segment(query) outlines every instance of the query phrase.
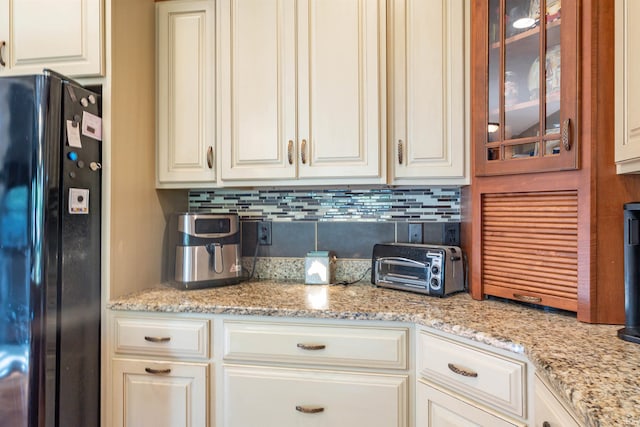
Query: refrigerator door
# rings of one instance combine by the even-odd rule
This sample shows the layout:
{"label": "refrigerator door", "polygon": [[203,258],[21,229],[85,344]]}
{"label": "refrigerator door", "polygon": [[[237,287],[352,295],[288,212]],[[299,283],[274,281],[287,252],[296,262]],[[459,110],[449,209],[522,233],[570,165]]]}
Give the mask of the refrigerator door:
{"label": "refrigerator door", "polygon": [[100,277],[101,143],[100,96],[50,71],[41,76],[0,77],[0,427],[98,426],[100,418]]}
{"label": "refrigerator door", "polygon": [[58,288],[58,322],[57,339],[59,380],[58,385],[58,426],[98,426],[100,419],[100,295],[101,264],[100,260],[101,204],[101,143],[100,96],[70,82],[62,86],[62,103],[63,143],[61,160],[62,184],[61,188],[60,281]]}
{"label": "refrigerator door", "polygon": [[37,426],[44,390],[43,384],[44,304],[45,263],[46,249],[45,227],[51,227],[53,232],[57,231],[56,221],[49,221],[44,207],[49,203],[50,184],[46,178],[51,172],[56,177],[55,166],[50,164],[44,141],[48,137],[55,138],[55,134],[46,135],[45,128],[51,112],[48,107],[49,81],[42,76],[0,78],[0,426]]}

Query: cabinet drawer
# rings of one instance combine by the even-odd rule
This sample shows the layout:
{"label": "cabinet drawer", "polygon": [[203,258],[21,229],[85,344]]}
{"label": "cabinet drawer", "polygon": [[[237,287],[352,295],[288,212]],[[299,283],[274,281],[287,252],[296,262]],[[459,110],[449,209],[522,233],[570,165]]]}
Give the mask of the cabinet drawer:
{"label": "cabinet drawer", "polygon": [[419,376],[443,385],[470,398],[521,417],[525,417],[525,399],[526,367],[525,363],[429,334],[421,331],[418,338],[418,354],[417,367]]}
{"label": "cabinet drawer", "polygon": [[224,403],[224,427],[245,427],[250,426],[271,427],[294,426],[321,426],[344,427],[364,426],[371,427],[408,427],[408,375],[384,375],[291,369],[268,368],[228,365],[224,369],[224,390],[221,396]]}
{"label": "cabinet drawer", "polygon": [[137,354],[179,358],[208,358],[209,352],[209,321],[205,319],[184,319],[121,317],[114,317],[114,348],[116,353]]}
{"label": "cabinet drawer", "polygon": [[343,327],[337,326],[244,322],[229,321],[224,323],[224,360],[260,361],[305,364],[390,369],[407,369],[407,340],[408,330],[404,328]]}

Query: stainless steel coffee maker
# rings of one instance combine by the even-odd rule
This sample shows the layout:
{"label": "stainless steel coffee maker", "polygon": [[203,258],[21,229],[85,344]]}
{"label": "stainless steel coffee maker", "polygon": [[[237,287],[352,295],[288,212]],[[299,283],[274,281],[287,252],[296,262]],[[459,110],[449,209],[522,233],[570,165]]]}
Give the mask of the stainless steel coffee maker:
{"label": "stainless steel coffee maker", "polygon": [[170,281],[173,286],[184,289],[196,289],[238,283],[243,279],[241,261],[239,219],[236,214],[184,213],[178,213],[175,218],[174,224],[175,232],[173,241],[175,246],[175,270],[173,275],[169,275]]}

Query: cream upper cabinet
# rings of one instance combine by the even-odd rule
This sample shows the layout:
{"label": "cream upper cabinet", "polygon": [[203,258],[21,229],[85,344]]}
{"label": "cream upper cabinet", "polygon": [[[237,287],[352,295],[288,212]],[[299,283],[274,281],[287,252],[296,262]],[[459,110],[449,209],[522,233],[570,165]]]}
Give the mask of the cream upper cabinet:
{"label": "cream upper cabinet", "polygon": [[220,45],[221,179],[251,181],[256,185],[283,182],[290,184],[294,178],[299,183],[328,183],[327,179],[348,178],[349,183],[384,183],[384,148],[385,60],[384,44],[386,27],[384,0],[220,0],[221,41]]}
{"label": "cream upper cabinet", "polygon": [[466,40],[468,33],[468,12],[465,8],[466,0],[391,0],[389,4],[389,45],[388,60],[390,89],[389,94],[389,179],[391,184],[416,184],[449,182],[459,184],[468,183],[468,103],[465,98],[467,93]]}
{"label": "cream upper cabinet", "polygon": [[213,0],[177,0],[156,3],[156,16],[157,28],[156,43],[157,59],[157,119],[157,188],[212,186],[216,178],[215,155],[215,56],[215,13]]}
{"label": "cream upper cabinet", "polygon": [[616,101],[615,122],[615,159],[618,173],[640,173],[640,26],[636,25],[640,17],[640,3],[636,0],[615,0],[615,97]]}
{"label": "cream upper cabinet", "polygon": [[76,77],[97,76],[104,74],[103,45],[103,2],[99,0],[0,0],[0,75],[11,75],[40,73],[45,67],[65,75]]}

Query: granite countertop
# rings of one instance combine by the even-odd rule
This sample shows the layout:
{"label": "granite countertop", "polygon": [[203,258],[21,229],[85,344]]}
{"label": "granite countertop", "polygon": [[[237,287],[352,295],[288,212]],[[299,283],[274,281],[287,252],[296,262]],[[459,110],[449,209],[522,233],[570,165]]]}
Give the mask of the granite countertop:
{"label": "granite countertop", "polygon": [[640,345],[620,340],[616,334],[620,326],[586,324],[577,321],[575,316],[541,310],[495,300],[475,301],[467,294],[459,294],[443,299],[377,287],[363,283],[346,286],[305,285],[272,281],[255,281],[236,285],[202,290],[182,291],[167,287],[160,287],[112,300],[107,306],[113,310],[200,313],[359,320],[377,320],[409,322],[430,327],[509,351],[526,355],[540,374],[548,380],[557,394],[573,407],[583,423],[589,426],[640,426]]}

